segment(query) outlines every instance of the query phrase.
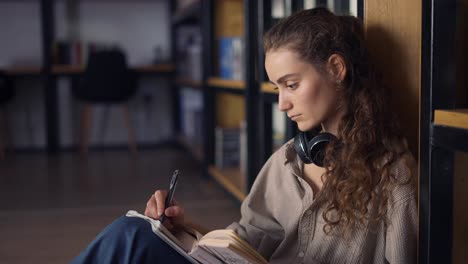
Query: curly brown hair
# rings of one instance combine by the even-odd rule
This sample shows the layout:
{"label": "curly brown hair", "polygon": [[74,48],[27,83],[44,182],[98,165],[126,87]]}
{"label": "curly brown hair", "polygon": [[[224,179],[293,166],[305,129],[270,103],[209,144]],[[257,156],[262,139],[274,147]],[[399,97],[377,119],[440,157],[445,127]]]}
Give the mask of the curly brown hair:
{"label": "curly brown hair", "polygon": [[364,29],[360,19],[350,16],[337,16],[325,8],[315,8],[298,12],[282,20],[272,27],[264,36],[264,52],[285,48],[295,52],[305,61],[315,66],[321,74],[327,75],[325,68],[330,55],[337,54],[342,57],[346,65],[347,73],[342,86],[346,100],[346,109],[338,129],[338,140],[329,145],[326,151],[324,163],[327,171],[321,176],[324,185],[319,195],[327,202],[323,215],[325,222],[324,231],[329,234],[335,227],[340,226],[349,231],[358,226],[382,221],[387,222],[387,214],[391,200],[391,193],[396,183],[407,184],[410,179],[401,180],[396,178],[391,169],[395,163],[408,149],[395,117],[387,105],[388,92],[378,79],[368,57],[368,53],[365,43]]}

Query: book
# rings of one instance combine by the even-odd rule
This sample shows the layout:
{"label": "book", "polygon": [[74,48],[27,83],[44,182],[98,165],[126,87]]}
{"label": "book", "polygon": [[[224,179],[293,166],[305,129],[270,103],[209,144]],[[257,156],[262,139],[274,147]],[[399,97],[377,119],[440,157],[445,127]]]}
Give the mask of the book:
{"label": "book", "polygon": [[242,120],[240,123],[240,127],[239,150],[239,164],[242,175],[246,175],[247,171],[247,124],[246,120]]}
{"label": "book", "polygon": [[215,129],[215,166],[220,169],[230,168],[234,167],[238,167],[240,163],[240,128],[226,128],[217,126]]}
{"label": "book", "polygon": [[195,147],[201,145],[203,141],[203,101],[202,92],[198,90],[187,87],[181,87],[180,94],[180,112],[181,130],[189,142],[192,147]]}
{"label": "book", "polygon": [[82,42],[78,41],[72,41],[60,40],[53,43],[53,64],[70,65],[83,65],[84,61],[84,55],[83,50],[84,50]]}
{"label": "book", "polygon": [[125,216],[130,217],[138,217],[143,219],[150,223],[153,232],[170,246],[192,263],[197,264],[264,264],[268,262],[246,242],[236,234],[233,230],[227,229],[215,230],[203,235],[195,230],[186,228],[170,231],[164,227],[164,226],[159,220],[155,220],[130,209]]}
{"label": "book", "polygon": [[238,80],[244,80],[243,65],[243,55],[244,57],[243,48],[243,42],[242,38],[236,37],[221,37],[219,40],[219,74],[221,78],[225,79]]}
{"label": "book", "polygon": [[202,40],[201,36],[202,34],[198,26],[184,26],[177,30],[176,36],[176,60],[177,68],[176,70],[177,76],[183,79],[194,81],[201,81],[203,77],[203,68],[202,45]]}

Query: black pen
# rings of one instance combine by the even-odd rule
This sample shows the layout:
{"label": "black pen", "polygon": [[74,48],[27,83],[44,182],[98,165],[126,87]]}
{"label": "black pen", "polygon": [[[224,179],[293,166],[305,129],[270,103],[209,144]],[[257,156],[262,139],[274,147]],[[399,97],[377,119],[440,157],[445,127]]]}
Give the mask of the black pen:
{"label": "black pen", "polygon": [[175,170],[172,176],[169,188],[169,192],[165,200],[165,208],[161,217],[160,220],[161,223],[164,223],[166,216],[164,212],[171,204],[173,199],[174,194],[178,179],[179,170]]}

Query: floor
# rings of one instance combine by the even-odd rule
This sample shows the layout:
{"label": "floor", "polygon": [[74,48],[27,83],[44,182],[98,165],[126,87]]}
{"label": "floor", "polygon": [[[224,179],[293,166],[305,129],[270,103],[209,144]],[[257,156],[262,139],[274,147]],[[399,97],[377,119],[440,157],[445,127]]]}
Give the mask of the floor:
{"label": "floor", "polygon": [[211,229],[222,228],[239,218],[239,203],[234,200],[214,183],[203,175],[201,166],[182,150],[168,147],[142,151],[134,158],[126,151],[91,151],[86,161],[74,153],[67,153],[52,157],[48,157],[42,154],[9,154],[6,159],[0,162],[0,263],[67,263],[85,247],[96,235],[104,227],[117,217],[132,209],[142,212],[147,200],[156,188],[167,188],[174,168],[181,170],[175,198],[185,206],[187,216],[194,221]]}

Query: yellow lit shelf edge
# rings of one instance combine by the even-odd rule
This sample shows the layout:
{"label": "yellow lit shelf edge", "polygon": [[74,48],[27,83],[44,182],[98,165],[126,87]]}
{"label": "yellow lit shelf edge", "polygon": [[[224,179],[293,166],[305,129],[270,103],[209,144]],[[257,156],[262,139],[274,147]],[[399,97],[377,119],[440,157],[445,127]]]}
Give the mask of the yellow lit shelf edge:
{"label": "yellow lit shelf edge", "polygon": [[232,176],[233,175],[236,177],[242,178],[242,172],[238,169],[231,169],[223,170],[219,169],[212,165],[208,167],[208,170],[211,176],[221,185],[229,192],[237,198],[235,199],[237,199],[242,202],[245,198],[247,194],[243,191],[242,191],[240,187],[235,184],[227,175],[228,174]]}
{"label": "yellow lit shelf edge", "polygon": [[272,84],[268,82],[264,82],[261,84],[261,88],[262,92],[266,93],[277,94],[279,93],[278,90],[275,90],[275,86]]}
{"label": "yellow lit shelf edge", "polygon": [[435,110],[434,115],[434,124],[436,125],[440,125],[458,128],[467,129],[468,129],[468,109],[455,109],[451,110]]}
{"label": "yellow lit shelf edge", "polygon": [[209,86],[226,88],[229,89],[245,89],[245,82],[240,80],[229,80],[216,77],[211,77],[209,78],[208,78],[207,82]]}

